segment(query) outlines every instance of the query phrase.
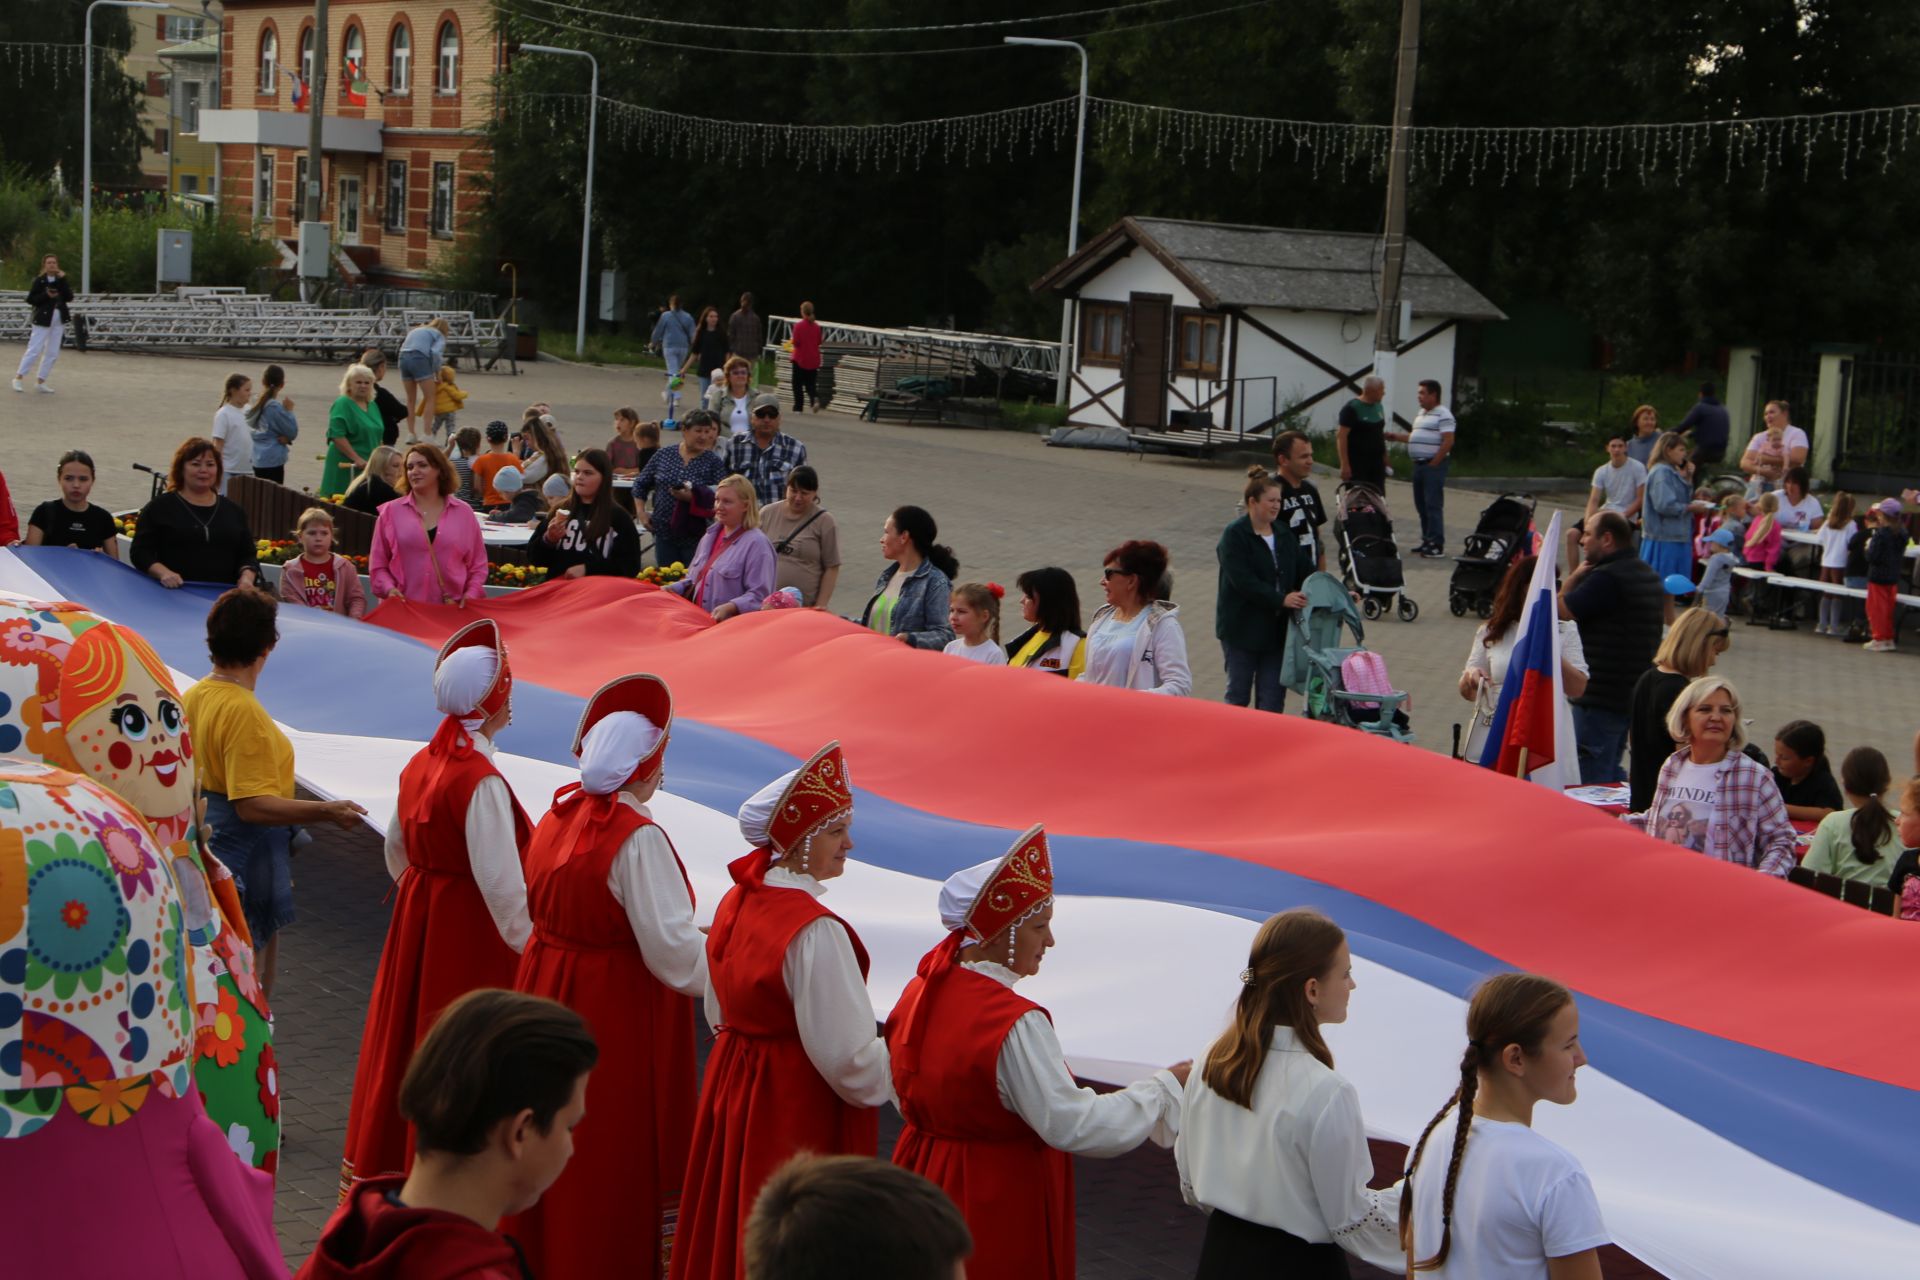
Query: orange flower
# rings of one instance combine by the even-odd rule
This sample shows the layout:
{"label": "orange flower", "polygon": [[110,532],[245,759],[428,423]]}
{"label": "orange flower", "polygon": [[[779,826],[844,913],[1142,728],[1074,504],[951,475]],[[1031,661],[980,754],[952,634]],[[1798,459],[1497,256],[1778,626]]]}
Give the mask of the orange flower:
{"label": "orange flower", "polygon": [[218,1000],[213,1013],[201,1026],[199,1031],[198,1056],[203,1058],[212,1057],[217,1066],[226,1067],[236,1063],[245,1049],[243,1024],[235,994],[229,987],[218,988]]}
{"label": "orange flower", "polygon": [[70,1086],[66,1092],[68,1103],[90,1124],[101,1127],[123,1123],[131,1118],[145,1101],[151,1085],[151,1076],[143,1075],[136,1078],[104,1081],[89,1085]]}

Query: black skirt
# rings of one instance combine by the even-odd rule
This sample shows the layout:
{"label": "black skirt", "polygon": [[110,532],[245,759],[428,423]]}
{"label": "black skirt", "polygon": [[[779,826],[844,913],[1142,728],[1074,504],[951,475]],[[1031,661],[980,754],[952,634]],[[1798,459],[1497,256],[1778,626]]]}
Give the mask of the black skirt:
{"label": "black skirt", "polygon": [[1334,1243],[1308,1243],[1283,1230],[1245,1221],[1216,1209],[1210,1212],[1195,1280],[1350,1280],[1345,1253]]}

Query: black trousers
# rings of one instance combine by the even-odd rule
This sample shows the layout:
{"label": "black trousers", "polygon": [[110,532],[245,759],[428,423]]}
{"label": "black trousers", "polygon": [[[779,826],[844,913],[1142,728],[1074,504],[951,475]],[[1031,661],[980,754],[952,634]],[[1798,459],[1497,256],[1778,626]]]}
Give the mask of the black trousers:
{"label": "black trousers", "polygon": [[815,406],[819,405],[819,397],[817,387],[818,369],[805,369],[795,366],[791,369],[794,392],[794,410],[800,413],[805,407],[809,398]]}
{"label": "black trousers", "polygon": [[1280,1229],[1247,1222],[1217,1210],[1210,1211],[1195,1280],[1350,1280],[1346,1254],[1333,1243],[1310,1244]]}

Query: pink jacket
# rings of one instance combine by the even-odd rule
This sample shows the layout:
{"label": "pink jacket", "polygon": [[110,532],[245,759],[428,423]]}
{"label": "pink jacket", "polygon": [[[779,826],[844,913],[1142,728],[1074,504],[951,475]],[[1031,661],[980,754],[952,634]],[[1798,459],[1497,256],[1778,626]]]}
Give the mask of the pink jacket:
{"label": "pink jacket", "polygon": [[310,607],[327,607],[329,598],[333,612],[356,619],[363,617],[366,609],[366,599],[357,568],[345,557],[335,554],[331,560],[330,573],[333,588],[319,594],[324,598],[310,598],[305,588],[304,556],[297,556],[281,565],[280,597],[283,601]]}
{"label": "pink jacket", "polygon": [[369,559],[373,595],[383,599],[397,590],[410,600],[428,603],[449,603],[462,598],[481,599],[489,567],[481,527],[473,510],[457,498],[448,498],[432,544],[428,541],[424,521],[410,492],[379,507]]}

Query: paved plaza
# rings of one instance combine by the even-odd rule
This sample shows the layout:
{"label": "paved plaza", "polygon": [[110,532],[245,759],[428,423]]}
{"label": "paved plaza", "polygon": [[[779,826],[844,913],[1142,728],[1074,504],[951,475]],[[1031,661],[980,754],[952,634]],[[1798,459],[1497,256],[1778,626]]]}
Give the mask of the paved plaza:
{"label": "paved plaza", "polygon": [[[1152,537],[1169,544],[1198,697],[1219,698],[1225,682],[1212,629],[1215,539],[1236,511],[1242,467],[1051,449],[1025,434],[866,424],[836,413],[788,420],[822,475],[823,499],[840,521],[845,566],[833,610],[857,613],[881,567],[878,531],[893,506],[913,502],[933,512],[966,577],[1010,584],[1022,569],[1056,563],[1074,572],[1091,613],[1104,552],[1129,537]],[[354,1059],[389,908],[378,839],[366,831],[324,834],[295,860],[299,920],[283,939],[277,1018],[285,1133],[278,1197],[280,1235],[290,1261],[304,1259],[333,1205]],[[118,510],[144,502],[149,482],[133,462],[163,467],[181,437],[207,432],[224,375],[237,369],[258,376],[258,362],[69,353],[60,362],[57,397],[0,395],[4,472],[21,513],[55,492],[54,461],[69,447],[91,450],[101,473],[94,500]],[[1722,667],[1739,685],[1763,745],[1780,723],[1805,716],[1826,725],[1835,758],[1862,742],[1884,750],[1899,777],[1909,769],[1920,689],[1920,643],[1908,632],[1909,652],[1874,656],[1810,631],[1774,632],[1737,622]],[[1170,1154],[1150,1148],[1116,1161],[1078,1161],[1081,1275],[1111,1280],[1191,1275],[1201,1218],[1181,1204]],[[1410,690],[1419,748],[1445,752],[1468,709],[1454,689],[1477,620],[1453,618],[1446,609],[1447,563],[1410,559],[1407,590],[1424,607],[1417,623],[1381,619],[1366,634],[1399,686]],[[569,447],[604,443],[612,408],[630,403],[647,419],[660,415],[659,373],[541,363],[519,376],[465,374],[467,425],[517,417],[525,403],[549,401]],[[339,378],[337,367],[287,365],[303,433],[288,470],[295,485],[317,481],[325,416]],[[1448,504],[1449,542],[1456,547],[1489,497],[1456,483]],[[1396,482],[1389,495],[1404,531],[1413,524],[1409,489]],[[425,690],[383,687],[374,672],[361,696],[423,698]],[[1287,750],[1285,722],[1274,721],[1276,764]],[[1610,1262],[1610,1277],[1633,1273]]]}

